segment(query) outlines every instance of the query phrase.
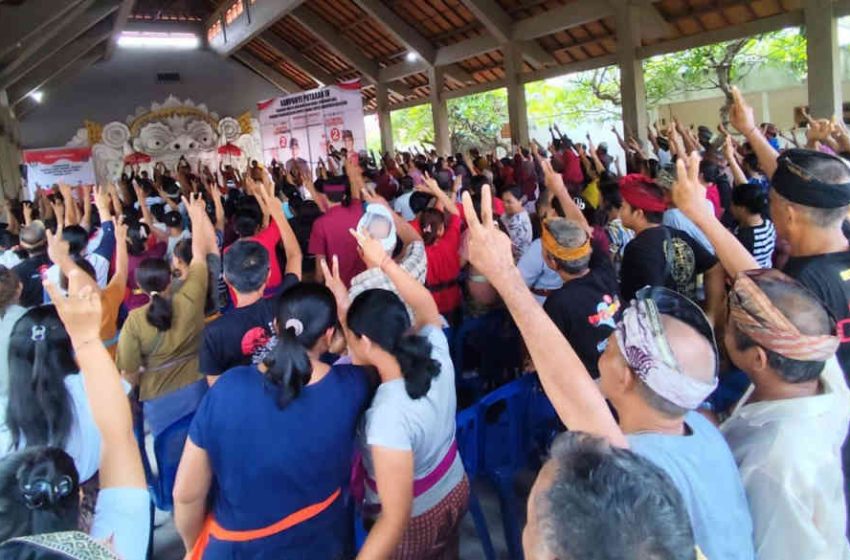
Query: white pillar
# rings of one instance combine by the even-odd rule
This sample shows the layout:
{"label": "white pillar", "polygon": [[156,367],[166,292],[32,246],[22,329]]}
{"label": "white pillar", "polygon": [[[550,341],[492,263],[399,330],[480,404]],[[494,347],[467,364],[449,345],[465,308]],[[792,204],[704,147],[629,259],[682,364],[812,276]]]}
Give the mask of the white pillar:
{"label": "white pillar", "polygon": [[636,50],[640,45],[640,7],[629,2],[625,2],[618,7],[616,15],[617,57],[620,74],[620,83],[622,106],[622,116],[624,127],[624,133],[628,130],[639,138],[646,139],[647,117],[645,88],[642,61],[636,57]]}
{"label": "white pillar", "polygon": [[769,100],[769,94],[767,91],[763,91],[761,95],[761,103],[762,107],[761,116],[761,122],[768,123],[772,122],[770,113]]}
{"label": "white pillar", "polygon": [[833,12],[832,0],[804,0],[804,21],[806,28],[807,44],[809,113],[815,118],[828,118],[834,115],[840,117],[842,113],[841,71],[838,38],[837,21]]}
{"label": "white pillar", "polygon": [[435,136],[434,141],[436,150],[440,156],[445,156],[450,155],[451,150],[447,103],[443,97],[442,92],[444,81],[444,70],[440,67],[431,67],[428,71],[430,90],[430,99]]}
{"label": "white pillar", "polygon": [[392,155],[394,148],[392,129],[391,116],[389,107],[388,90],[385,84],[376,83],[376,112],[378,119],[380,132],[381,146],[382,153],[389,153]]}
{"label": "white pillar", "polygon": [[508,43],[501,46],[504,59],[506,81],[509,123],[511,135],[511,141],[513,145],[528,146],[529,142],[529,134],[526,97],[524,84],[519,80],[522,67],[522,54],[516,43]]}

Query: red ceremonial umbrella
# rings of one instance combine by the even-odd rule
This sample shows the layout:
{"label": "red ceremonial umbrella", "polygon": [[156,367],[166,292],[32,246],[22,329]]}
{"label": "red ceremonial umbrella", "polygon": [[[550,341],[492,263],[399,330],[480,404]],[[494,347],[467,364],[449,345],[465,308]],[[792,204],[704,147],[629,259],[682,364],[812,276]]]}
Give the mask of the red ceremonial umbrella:
{"label": "red ceremonial umbrella", "polygon": [[136,151],[125,156],[124,161],[125,164],[134,165],[144,163],[148,163],[153,159],[149,155],[142,152]]}
{"label": "red ceremonial umbrella", "polygon": [[238,147],[233,144],[229,142],[219,147],[217,151],[221,155],[235,156],[238,157],[242,155],[242,150]]}

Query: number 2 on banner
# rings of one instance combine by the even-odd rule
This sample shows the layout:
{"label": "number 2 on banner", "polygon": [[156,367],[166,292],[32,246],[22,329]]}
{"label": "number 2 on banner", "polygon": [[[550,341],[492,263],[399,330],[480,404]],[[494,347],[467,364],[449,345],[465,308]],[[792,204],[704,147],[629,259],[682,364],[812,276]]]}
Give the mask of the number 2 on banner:
{"label": "number 2 on banner", "polygon": [[335,142],[340,140],[341,136],[341,133],[339,129],[335,127],[336,128],[332,128],[330,132],[330,136],[331,140]]}
{"label": "number 2 on banner", "polygon": [[280,136],[279,139],[279,147],[282,148],[286,148],[287,146],[287,137],[285,136]]}

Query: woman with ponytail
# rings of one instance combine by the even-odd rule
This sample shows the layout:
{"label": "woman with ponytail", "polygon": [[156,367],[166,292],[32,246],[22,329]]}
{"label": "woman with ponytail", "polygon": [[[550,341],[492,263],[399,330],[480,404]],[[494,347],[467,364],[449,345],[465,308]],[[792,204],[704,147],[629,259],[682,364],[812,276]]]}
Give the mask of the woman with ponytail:
{"label": "woman with ponytail", "polygon": [[196,198],[191,202],[184,200],[193,224],[192,252],[193,256],[185,278],[179,290],[172,290],[172,273],[168,262],[160,258],[143,259],[135,271],[135,281],[149,300],[147,304],[132,310],[129,314],[119,337],[116,359],[117,366],[131,383],[139,386],[139,399],[143,402],[145,418],[155,437],[171,424],[194,411],[206,391],[206,382],[199,372],[198,354],[204,322],[204,308],[206,303],[208,276],[205,256],[211,246],[215,246],[215,236],[202,199]]}
{"label": "woman with ponytail", "polygon": [[[338,332],[337,304],[330,289],[318,284],[299,284],[285,291],[280,298],[275,319],[277,338],[261,364],[232,368],[211,387],[193,420],[175,484],[175,524],[192,558],[216,559],[235,558],[299,558],[338,559],[353,557],[352,522],[348,491],[357,422],[368,403],[369,383],[365,370],[353,365],[326,366],[319,358],[328,351]],[[207,517],[206,503],[214,504]]]}
{"label": "woman with ponytail", "polygon": [[18,320],[11,333],[9,351],[9,396],[6,413],[6,425],[12,441],[11,449],[3,449],[1,454],[34,446],[52,446],[65,450],[72,459],[81,483],[95,476],[100,459],[101,441],[93,420],[82,379],[75,361],[70,339],[53,305],[45,305],[30,309]]}
{"label": "woman with ponytail", "polygon": [[[377,289],[364,292],[353,301],[347,313],[346,336],[354,363],[368,365],[377,369],[381,383],[367,412],[360,440],[366,474],[364,516],[370,531],[358,557],[362,559],[430,559],[459,557],[459,526],[467,507],[469,488],[455,440],[456,399],[453,367],[439,312],[430,292],[386,255],[378,241],[354,231],[364,259],[370,267],[380,267],[393,283],[404,302],[413,309],[417,324],[411,326],[404,304],[393,292]],[[333,275],[334,290],[342,295],[341,282]]]}
{"label": "woman with ponytail", "polygon": [[[102,443],[94,458],[101,482],[93,522],[87,534],[79,530],[80,486],[85,476],[71,447],[75,437],[75,423],[79,423],[77,399],[70,390],[71,427],[66,434],[64,446],[59,446],[62,422],[52,418],[45,419],[48,428],[20,428],[26,434],[28,447],[0,459],[0,559],[43,560],[59,558],[75,560],[142,560],[146,558],[150,531],[150,501],[138,447],[133,434],[130,408],[118,372],[101,339],[102,308],[100,295],[78,267],[69,274],[67,296],[58,285],[47,283],[45,287],[55,305],[33,309],[17,325],[12,344],[12,353],[20,352],[19,359],[32,362],[34,369],[41,361],[46,373],[66,371],[77,361],[72,370],[81,373],[65,375],[65,385],[71,377],[80,385],[91,428]],[[30,383],[40,387],[26,404],[34,409],[41,393],[49,392],[47,382]],[[33,370],[29,374],[44,377]],[[47,432],[46,440],[38,434]]]}

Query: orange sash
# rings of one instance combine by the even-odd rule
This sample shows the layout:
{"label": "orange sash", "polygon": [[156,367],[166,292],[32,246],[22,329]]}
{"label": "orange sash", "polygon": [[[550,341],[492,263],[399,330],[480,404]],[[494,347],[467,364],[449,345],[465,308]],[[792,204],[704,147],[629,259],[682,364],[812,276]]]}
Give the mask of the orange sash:
{"label": "orange sash", "polygon": [[191,555],[191,560],[202,560],[204,553],[209,541],[210,535],[218,540],[232,542],[245,542],[265,538],[282,532],[317,516],[331,506],[341,493],[341,489],[337,488],[328,498],[321,502],[313,504],[296,511],[271,525],[255,530],[234,531],[223,528],[216,522],[212,514],[208,515],[192,550]]}

